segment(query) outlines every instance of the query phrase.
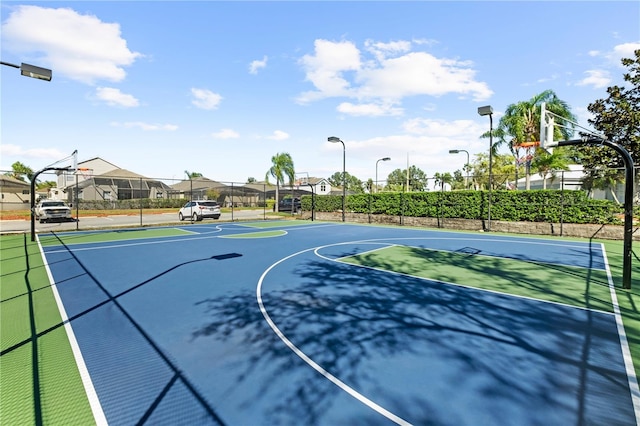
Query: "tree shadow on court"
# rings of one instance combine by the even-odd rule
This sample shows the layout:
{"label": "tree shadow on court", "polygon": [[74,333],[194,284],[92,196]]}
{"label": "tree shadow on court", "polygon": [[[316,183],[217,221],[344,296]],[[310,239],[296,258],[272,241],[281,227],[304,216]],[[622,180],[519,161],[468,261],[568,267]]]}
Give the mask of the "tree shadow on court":
{"label": "tree shadow on court", "polygon": [[[480,414],[491,423],[501,423],[520,415],[531,423],[565,420],[576,425],[587,419],[596,423],[630,419],[629,400],[618,397],[628,391],[625,373],[606,367],[601,358],[609,356],[615,345],[584,350],[586,339],[598,339],[610,333],[609,327],[583,310],[569,310],[557,304],[541,303],[533,304],[529,301],[366,268],[312,259],[299,265],[293,276],[270,273],[264,280],[263,301],[269,316],[288,340],[324,369],[351,387],[393,413],[415,424],[473,424]],[[252,356],[235,367],[237,384],[242,385],[256,374],[263,378],[253,393],[245,395],[247,407],[269,394],[277,394],[261,424],[326,424],[326,417],[342,392],[305,364],[272,333],[257,306],[255,293],[246,293],[202,301],[209,315],[208,321],[192,334],[194,339],[209,338],[223,343],[240,341]],[[370,416],[342,419],[347,424],[380,424],[384,419],[372,411]],[[596,408],[603,402],[609,406],[606,416]],[[525,275],[515,272],[508,280],[516,281]],[[296,378],[282,387],[282,377]],[[602,394],[612,396],[603,401]]]}

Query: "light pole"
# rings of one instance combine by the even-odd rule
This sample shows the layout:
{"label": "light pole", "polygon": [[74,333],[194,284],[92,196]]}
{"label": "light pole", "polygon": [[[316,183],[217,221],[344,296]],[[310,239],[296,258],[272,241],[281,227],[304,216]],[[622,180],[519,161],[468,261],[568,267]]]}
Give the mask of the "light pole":
{"label": "light pole", "polygon": [[52,77],[52,71],[49,69],[43,68],[28,64],[23,63],[19,65],[14,64],[2,61],[0,61],[0,64],[8,66],[15,68],[20,69],[21,75],[29,77],[43,80],[47,81],[51,81]]}
{"label": "light pole", "polygon": [[390,157],[385,157],[376,161],[376,173],[375,178],[376,176],[375,187],[375,191],[377,194],[378,190],[378,163],[381,161],[389,161],[390,159]]}
{"label": "light pole", "polygon": [[342,205],[342,221],[345,222],[345,210],[346,188],[346,170],[345,165],[346,165],[345,161],[346,157],[346,148],[344,142],[340,138],[333,136],[328,137],[328,141],[334,143],[338,143],[338,142],[342,143],[343,147],[343,165],[342,184],[343,188]]}
{"label": "light pole", "polygon": [[489,181],[488,204],[488,214],[487,231],[491,231],[491,214],[492,176],[492,152],[493,148],[492,137],[492,116],[493,110],[491,106],[487,105],[478,108],[478,112],[480,116],[484,116],[488,115],[490,120],[489,145]]}
{"label": "light pole", "polygon": [[461,152],[462,152],[466,153],[467,157],[467,161],[465,165],[466,172],[467,172],[465,176],[465,189],[468,189],[469,168],[469,161],[470,163],[469,156],[469,152],[465,150],[459,149],[452,149],[454,150],[449,150],[449,154],[457,154]]}

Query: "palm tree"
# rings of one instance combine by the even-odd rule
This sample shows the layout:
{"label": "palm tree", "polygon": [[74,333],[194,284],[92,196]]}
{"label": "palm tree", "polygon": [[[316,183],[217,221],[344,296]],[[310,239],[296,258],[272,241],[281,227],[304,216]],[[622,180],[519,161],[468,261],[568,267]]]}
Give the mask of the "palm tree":
{"label": "palm tree", "polygon": [[280,183],[284,181],[285,176],[289,178],[290,185],[292,185],[295,178],[295,172],[294,163],[290,154],[288,153],[278,153],[271,158],[272,166],[266,174],[265,179],[268,184],[270,175],[276,179],[276,192],[275,196],[276,200],[275,205],[275,211],[278,212],[279,188]]}
{"label": "palm tree", "polygon": [[[545,102],[547,110],[555,114],[556,122],[559,126],[554,127],[554,140],[565,140],[570,139],[574,132],[576,118],[571,112],[569,105],[563,101],[551,90],[546,90],[527,101],[523,101],[510,105],[506,108],[505,113],[500,119],[494,136],[498,137],[494,147],[507,143],[517,162],[519,155],[519,149],[528,142],[538,142],[540,130],[540,118],[541,104]],[[527,160],[525,169],[526,189],[530,189],[530,167],[531,163]]]}
{"label": "palm tree", "polygon": [[12,171],[4,174],[14,178],[25,182],[25,175],[30,181],[35,172],[29,167],[22,163],[18,161],[14,163],[13,162],[12,166]]}
{"label": "palm tree", "polygon": [[553,153],[549,153],[539,148],[533,160],[533,165],[536,170],[537,168],[538,173],[543,179],[543,189],[547,189],[547,176],[551,175],[551,183],[555,179],[557,170],[569,170],[566,159],[562,152],[556,149]]}
{"label": "palm tree", "polygon": [[190,180],[203,177],[203,174],[198,172],[190,172],[186,170],[185,169],[185,173],[189,179]]}

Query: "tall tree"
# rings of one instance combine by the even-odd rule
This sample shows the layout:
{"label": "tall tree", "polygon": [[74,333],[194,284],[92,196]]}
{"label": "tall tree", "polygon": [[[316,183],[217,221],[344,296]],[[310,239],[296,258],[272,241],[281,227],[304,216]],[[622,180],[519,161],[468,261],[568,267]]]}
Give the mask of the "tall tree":
{"label": "tall tree", "polygon": [[[427,188],[427,178],[425,173],[419,168],[414,165],[410,166],[407,174],[407,169],[402,170],[400,169],[396,169],[389,174],[387,178],[387,185],[392,188],[404,189],[409,192],[412,191],[425,191]],[[407,179],[408,181],[408,189],[407,186]]]}
{"label": "tall tree", "polygon": [[532,163],[533,168],[537,170],[538,174],[543,178],[543,189],[547,189],[547,177],[550,177],[552,182],[555,179],[557,170],[569,170],[566,157],[563,150],[556,149],[551,154],[542,149],[539,149]]}
{"label": "tall tree", "polygon": [[[517,162],[520,157],[520,150],[525,146],[526,155],[535,153],[535,147],[526,147],[527,143],[538,141],[540,130],[540,115],[542,102],[546,103],[546,109],[556,115],[556,124],[561,125],[554,128],[554,139],[561,140],[570,139],[574,132],[576,118],[572,113],[568,104],[562,100],[551,90],[546,90],[528,100],[509,105],[500,119],[494,134],[496,138],[493,149],[506,144]],[[525,169],[526,189],[530,188],[531,161],[525,161]],[[489,137],[488,132],[481,137]]]}
{"label": "tall tree", "polygon": [[24,181],[31,180],[32,176],[34,175],[34,171],[29,167],[20,162],[16,162],[12,164],[12,171],[6,173],[4,174],[19,180]]}
{"label": "tall tree", "polygon": [[[593,114],[593,118],[588,120],[595,130],[602,133],[611,141],[625,148],[630,154],[636,166],[640,163],[640,49],[634,51],[634,58],[623,58],[621,62],[628,70],[623,76],[625,82],[629,83],[629,87],[614,86],[607,88],[608,98],[597,100],[586,108]],[[624,165],[622,159],[615,151],[606,147],[585,146],[580,148],[582,156],[582,161],[587,177],[583,183],[589,189],[596,187],[608,187],[611,191],[613,186],[624,178]],[[635,181],[639,181],[637,175]]]}
{"label": "tall tree", "polygon": [[288,177],[290,186],[292,185],[295,178],[295,172],[294,163],[290,154],[288,153],[278,153],[271,158],[272,165],[265,177],[266,182],[269,183],[269,175],[276,179],[276,196],[275,211],[278,212],[279,196],[279,185]]}
{"label": "tall tree", "polygon": [[[344,181],[346,184],[346,190],[353,193],[364,193],[364,185],[362,181],[356,177],[352,175],[345,171],[345,177]],[[335,187],[342,187],[343,183],[342,172],[335,172],[331,177],[327,178],[328,182]]]}

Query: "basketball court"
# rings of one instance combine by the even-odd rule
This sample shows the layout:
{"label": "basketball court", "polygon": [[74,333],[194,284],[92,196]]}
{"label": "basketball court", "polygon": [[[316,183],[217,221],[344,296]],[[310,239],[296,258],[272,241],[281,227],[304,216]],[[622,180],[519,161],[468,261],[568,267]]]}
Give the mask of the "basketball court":
{"label": "basketball court", "polygon": [[[316,424],[431,424],[435,425],[574,424],[637,424],[639,391],[604,247],[600,243],[407,228],[299,221],[254,222],[250,223],[218,223],[115,231],[44,234],[38,236],[60,319],[40,328],[22,327],[10,344],[2,339],[3,374],[12,357],[47,350],[48,340],[64,331],[71,349],[66,357],[59,343],[55,369],[78,370],[77,386],[67,380],[72,396],[54,407],[51,400],[21,402],[26,408],[40,405],[43,419],[56,419],[55,411],[74,410],[78,419],[92,419],[101,424],[227,424],[231,425]],[[29,297],[22,288],[9,295],[6,288],[2,300],[3,309]],[[36,323],[40,310],[52,309],[32,298]],[[2,402],[5,413],[16,413],[10,402]],[[55,380],[42,373],[39,387]]]}

